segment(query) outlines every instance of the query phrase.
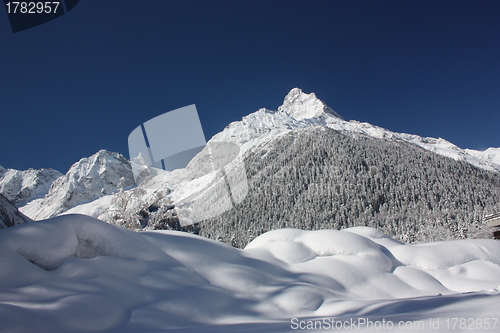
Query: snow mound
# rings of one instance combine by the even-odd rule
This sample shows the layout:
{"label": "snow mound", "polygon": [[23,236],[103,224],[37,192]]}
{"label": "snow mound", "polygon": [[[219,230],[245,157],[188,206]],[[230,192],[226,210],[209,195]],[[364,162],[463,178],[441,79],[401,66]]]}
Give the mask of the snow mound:
{"label": "snow mound", "polygon": [[[54,217],[41,223],[31,223],[29,228],[15,228],[7,235],[0,235],[2,246],[7,246],[30,262],[47,271],[58,269],[68,259],[72,257],[81,258],[92,258],[100,256],[107,256],[125,259],[149,260],[156,259],[163,260],[167,259],[163,252],[152,249],[149,243],[139,235],[84,215]],[[49,237],[39,237],[44,234]],[[110,233],[114,237],[107,237]],[[123,244],[130,244],[125,248]]]}
{"label": "snow mound", "polygon": [[170,231],[138,233],[117,227],[84,215],[66,215],[46,220],[17,226],[0,231],[0,280],[2,284],[0,291],[0,332],[28,331],[45,332],[154,332],[178,329],[183,332],[261,331],[290,332],[290,318],[319,318],[324,316],[349,319],[361,317],[409,320],[451,317],[461,313],[470,317],[496,316],[494,309],[500,298],[497,289],[500,283],[499,244],[492,240],[472,240],[410,245],[393,240],[375,229],[361,227],[342,230],[303,231],[291,229],[275,230],[259,236],[243,250],[187,233]]}

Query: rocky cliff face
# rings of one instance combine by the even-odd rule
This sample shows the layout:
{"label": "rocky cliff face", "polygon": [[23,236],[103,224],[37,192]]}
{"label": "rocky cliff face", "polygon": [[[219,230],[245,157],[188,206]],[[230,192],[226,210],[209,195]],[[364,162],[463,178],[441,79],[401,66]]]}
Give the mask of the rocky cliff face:
{"label": "rocky cliff face", "polygon": [[9,201],[6,197],[0,194],[0,229],[2,229],[26,223],[32,221],[24,215],[25,214],[20,213],[13,203]]}

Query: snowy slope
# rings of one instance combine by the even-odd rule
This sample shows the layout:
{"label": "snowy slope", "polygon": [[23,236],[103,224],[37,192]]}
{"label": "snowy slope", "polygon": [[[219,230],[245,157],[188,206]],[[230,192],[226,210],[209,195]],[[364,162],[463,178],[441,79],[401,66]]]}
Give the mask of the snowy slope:
{"label": "snowy slope", "polygon": [[48,192],[52,183],[63,174],[53,169],[39,169],[41,170],[30,169],[22,171],[13,169],[6,169],[0,166],[0,193],[19,207],[23,206],[29,202],[36,199],[43,198]]}
{"label": "snowy slope", "polygon": [[126,188],[135,184],[131,169],[130,162],[121,155],[117,153],[101,150],[90,157],[82,159],[73,165],[67,173],[53,182],[48,193],[44,198],[30,202],[28,205],[20,208],[20,211],[35,220],[56,216],[64,212],[73,207],[89,202],[93,201],[104,196],[112,194],[120,189]]}
{"label": "snowy slope", "polygon": [[466,151],[468,154],[477,158],[481,161],[485,161],[495,166],[499,166],[500,164],[500,148],[489,148],[484,151],[478,151],[474,150],[466,149]]}
{"label": "snowy slope", "polygon": [[447,330],[446,318],[498,318],[497,305],[500,300],[500,243],[493,240],[466,240],[414,245],[400,243],[371,228],[361,227],[342,230],[303,231],[294,229],[277,230],[263,234],[242,250],[186,233],[169,231],[136,233],[82,215],[67,215],[0,231],[0,278],[2,285],[0,292],[0,332],[142,332],[291,332],[293,323],[299,325],[300,320],[318,320],[324,317],[337,320],[392,321],[396,331],[416,331],[396,328],[399,322],[411,321],[420,327],[420,331],[431,331],[431,320],[443,331]]}

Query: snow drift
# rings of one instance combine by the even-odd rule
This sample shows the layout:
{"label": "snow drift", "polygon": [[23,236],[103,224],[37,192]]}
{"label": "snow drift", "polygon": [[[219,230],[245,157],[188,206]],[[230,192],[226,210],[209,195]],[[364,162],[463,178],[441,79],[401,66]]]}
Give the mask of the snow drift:
{"label": "snow drift", "polygon": [[156,332],[168,330],[183,332],[216,332],[253,331],[284,332],[293,331],[290,319],[303,320],[320,317],[381,319],[399,321],[452,317],[495,317],[499,297],[500,271],[500,243],[493,240],[465,240],[413,245],[401,243],[372,228],[359,227],[342,230],[303,231],[295,229],[275,230],[259,236],[243,250],[187,233],[166,231],[136,233],[83,215],[65,215],[42,221],[25,224],[0,231],[0,323],[0,332]]}

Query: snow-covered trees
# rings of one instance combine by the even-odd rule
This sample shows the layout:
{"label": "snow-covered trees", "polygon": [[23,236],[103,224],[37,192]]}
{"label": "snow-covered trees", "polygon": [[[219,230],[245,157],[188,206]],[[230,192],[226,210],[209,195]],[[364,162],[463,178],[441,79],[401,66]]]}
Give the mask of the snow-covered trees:
{"label": "snow-covered trees", "polygon": [[265,231],[281,228],[320,229],[330,228],[337,229],[361,225],[378,228],[389,235],[404,241],[417,242],[473,237],[490,236],[481,223],[482,215],[500,207],[500,174],[477,168],[468,163],[458,161],[435,154],[403,141],[376,139],[357,134],[336,131],[325,127],[312,127],[294,131],[294,135],[287,135],[254,150],[245,160],[249,185],[249,195],[240,205],[219,217],[200,223],[200,234],[240,246],[245,246],[247,242]]}

